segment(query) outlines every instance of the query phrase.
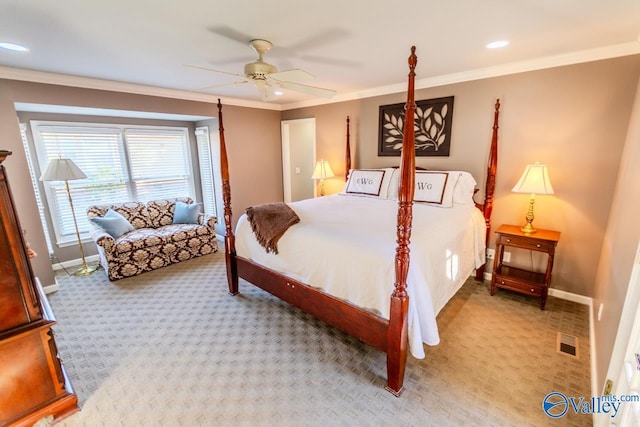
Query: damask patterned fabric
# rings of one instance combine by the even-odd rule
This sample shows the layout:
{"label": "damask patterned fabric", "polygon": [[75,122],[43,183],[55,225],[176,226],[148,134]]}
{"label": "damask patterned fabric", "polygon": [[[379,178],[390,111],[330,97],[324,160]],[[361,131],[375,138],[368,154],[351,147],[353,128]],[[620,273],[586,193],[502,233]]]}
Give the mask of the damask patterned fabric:
{"label": "damask patterned fabric", "polygon": [[93,206],[87,210],[88,218],[103,217],[110,208],[123,215],[136,229],[115,239],[97,226],[93,226],[91,237],[96,244],[102,265],[107,273],[109,280],[113,281],[163,267],[177,262],[212,253],[217,251],[217,245],[214,226],[217,218],[200,213],[198,224],[172,224],[176,200],[190,204],[194,201],[190,198],[184,198],[156,200],[145,203],[141,202],[129,202],[116,204]]}

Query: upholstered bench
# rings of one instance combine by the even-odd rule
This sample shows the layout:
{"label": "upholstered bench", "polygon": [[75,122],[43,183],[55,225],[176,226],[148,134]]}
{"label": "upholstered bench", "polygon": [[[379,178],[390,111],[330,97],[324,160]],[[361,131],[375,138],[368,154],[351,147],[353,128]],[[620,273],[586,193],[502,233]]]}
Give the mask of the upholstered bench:
{"label": "upholstered bench", "polygon": [[193,204],[193,199],[183,198],[150,201],[146,203],[140,202],[131,202],[107,205],[92,206],[87,210],[87,215],[93,227],[91,237],[97,246],[101,264],[107,273],[109,280],[113,281],[163,267],[168,265],[218,251],[214,226],[217,218],[199,213],[200,205]]}

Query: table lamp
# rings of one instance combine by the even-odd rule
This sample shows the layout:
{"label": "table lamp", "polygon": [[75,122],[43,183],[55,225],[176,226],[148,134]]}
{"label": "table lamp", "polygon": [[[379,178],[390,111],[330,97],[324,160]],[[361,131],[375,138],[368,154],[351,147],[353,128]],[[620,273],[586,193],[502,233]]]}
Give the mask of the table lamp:
{"label": "table lamp", "polygon": [[520,179],[517,184],[513,187],[512,191],[519,193],[530,193],[529,207],[526,217],[526,224],[520,229],[526,234],[532,234],[537,231],[532,225],[534,218],[534,206],[536,194],[553,194],[554,192],[551,183],[549,179],[547,166],[535,161],[535,164],[528,164]]}
{"label": "table lamp", "polygon": [[330,166],[328,162],[324,160],[319,160],[316,164],[313,174],[311,178],[315,180],[320,180],[320,196],[324,196],[324,179],[334,177],[335,175]]}

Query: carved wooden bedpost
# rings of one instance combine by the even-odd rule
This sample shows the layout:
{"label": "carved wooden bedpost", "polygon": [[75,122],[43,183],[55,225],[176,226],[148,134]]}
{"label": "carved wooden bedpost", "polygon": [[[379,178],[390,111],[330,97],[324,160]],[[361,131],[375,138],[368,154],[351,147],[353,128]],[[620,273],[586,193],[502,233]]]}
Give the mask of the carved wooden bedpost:
{"label": "carved wooden bedpost", "polygon": [[347,125],[346,138],[346,166],[345,181],[348,181],[349,174],[351,167],[351,159],[350,138],[350,133],[349,129],[350,125],[350,119],[348,115],[347,117],[346,121]]}
{"label": "carved wooden bedpost", "polygon": [[[487,181],[485,187],[485,196],[484,205],[482,209],[486,225],[486,229],[485,244],[488,249],[489,246],[491,222],[490,221],[493,207],[493,203],[495,188],[495,183],[497,171],[498,154],[497,150],[498,138],[498,129],[500,102],[497,98],[495,106],[494,118],[492,136],[490,151],[487,170]],[[485,263],[481,267],[476,270],[476,281],[484,281]]]}
{"label": "carved wooden bedpost", "polygon": [[409,75],[407,100],[405,106],[405,120],[400,170],[400,185],[398,198],[397,243],[395,262],[395,277],[394,290],[391,296],[390,315],[388,332],[387,365],[388,380],[386,389],[398,397],[402,392],[408,345],[407,322],[409,297],[407,291],[407,280],[410,260],[409,255],[410,250],[409,246],[412,226],[412,214],[415,180],[415,139],[413,122],[416,107],[414,93],[415,68],[417,63],[417,57],[415,53],[415,46],[412,46],[410,56],[408,60],[410,70]]}
{"label": "carved wooden bedpost", "polygon": [[235,238],[232,228],[232,220],[231,197],[229,177],[229,170],[223,123],[222,104],[218,98],[218,114],[219,128],[220,150],[221,176],[224,207],[225,237],[225,252],[228,284],[230,294],[234,295],[238,294],[238,279],[236,259]]}

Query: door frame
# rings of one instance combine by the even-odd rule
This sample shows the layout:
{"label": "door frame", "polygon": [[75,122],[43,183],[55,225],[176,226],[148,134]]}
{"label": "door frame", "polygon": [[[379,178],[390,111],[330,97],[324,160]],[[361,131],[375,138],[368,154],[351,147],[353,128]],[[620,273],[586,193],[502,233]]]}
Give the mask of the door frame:
{"label": "door frame", "polygon": [[[291,176],[290,172],[291,168],[291,160],[290,158],[291,152],[290,125],[307,122],[313,126],[313,139],[312,143],[313,147],[313,163],[315,166],[316,160],[316,118],[303,118],[304,119],[281,120],[281,127],[282,149],[283,177],[283,192],[284,202],[288,203],[292,201],[291,188]],[[314,197],[317,196],[317,186],[314,186]]]}

